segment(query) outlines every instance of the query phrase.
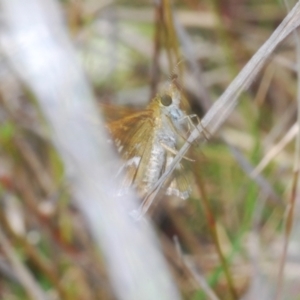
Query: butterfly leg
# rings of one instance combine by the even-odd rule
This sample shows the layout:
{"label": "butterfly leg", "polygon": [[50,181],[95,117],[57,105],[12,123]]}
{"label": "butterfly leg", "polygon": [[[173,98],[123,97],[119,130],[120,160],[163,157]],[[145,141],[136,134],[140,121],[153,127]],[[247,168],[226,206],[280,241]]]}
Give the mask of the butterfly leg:
{"label": "butterfly leg", "polygon": [[[174,155],[177,155],[178,153],[178,151],[172,148],[161,142],[160,143],[164,149],[168,151]],[[194,162],[195,160],[192,159],[185,156],[183,156],[184,159],[188,161]]]}
{"label": "butterfly leg", "polygon": [[[208,131],[202,124],[200,118],[195,114],[191,114],[193,115],[188,115],[183,117],[183,119],[187,119],[188,121],[189,131],[191,128],[192,127],[197,129],[199,123],[202,129],[202,133],[206,140],[208,141],[211,135]],[[198,124],[196,126],[192,120],[194,118],[196,119]],[[198,130],[200,134],[201,134],[199,130]]]}

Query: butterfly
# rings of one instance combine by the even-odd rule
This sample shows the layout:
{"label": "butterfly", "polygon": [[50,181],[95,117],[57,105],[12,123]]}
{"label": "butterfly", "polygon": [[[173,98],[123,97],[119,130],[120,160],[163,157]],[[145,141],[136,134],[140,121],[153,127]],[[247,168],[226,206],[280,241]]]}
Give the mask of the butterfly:
{"label": "butterfly", "polygon": [[[144,110],[136,112],[124,117],[119,120],[108,123],[107,127],[114,141],[116,147],[122,159],[123,164],[119,173],[125,174],[121,181],[120,188],[121,194],[126,192],[130,187],[134,187],[137,191],[139,196],[143,199],[147,196],[161,176],[171,163],[178,151],[178,143],[181,138],[186,138],[187,134],[187,121],[189,117],[180,107],[182,100],[181,93],[175,78],[160,93],[155,96]],[[173,195],[186,200],[189,197],[191,190],[189,181],[186,176],[181,164],[178,164],[170,179],[165,182],[163,188],[167,195]]]}

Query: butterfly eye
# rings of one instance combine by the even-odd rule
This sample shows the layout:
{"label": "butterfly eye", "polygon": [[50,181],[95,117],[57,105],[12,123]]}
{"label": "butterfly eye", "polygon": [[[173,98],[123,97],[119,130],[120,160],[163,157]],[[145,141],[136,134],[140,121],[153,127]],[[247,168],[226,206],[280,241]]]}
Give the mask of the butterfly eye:
{"label": "butterfly eye", "polygon": [[168,106],[172,104],[172,100],[171,96],[170,96],[166,94],[161,97],[161,102],[164,106]]}

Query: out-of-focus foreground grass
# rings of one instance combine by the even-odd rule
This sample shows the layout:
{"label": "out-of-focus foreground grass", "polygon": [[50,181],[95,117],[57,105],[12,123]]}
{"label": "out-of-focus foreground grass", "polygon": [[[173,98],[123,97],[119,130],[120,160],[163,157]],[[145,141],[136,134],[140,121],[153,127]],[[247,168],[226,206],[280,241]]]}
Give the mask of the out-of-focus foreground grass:
{"label": "out-of-focus foreground grass", "polygon": [[[247,91],[242,94],[240,103],[220,130],[213,137],[207,131],[208,140],[203,145],[194,144],[188,154],[195,162],[184,162],[193,188],[192,196],[185,201],[163,196],[148,212],[154,223],[173,277],[182,294],[183,299],[273,299],[281,295],[282,299],[298,299],[300,293],[299,280],[300,254],[298,210],[299,193],[293,193],[298,179],[295,173],[296,140],[299,129],[297,118],[297,43],[295,36],[289,36],[269,58],[268,62]],[[67,26],[79,58],[94,89],[99,105],[107,120],[119,118],[130,110],[143,109],[174,70],[180,75],[184,94],[189,103],[186,110],[196,114],[201,118],[257,50],[272,33],[288,12],[286,7],[277,1],[231,0],[176,1],[136,2],[72,1],[65,0],[61,3]],[[115,299],[114,292],[109,282],[104,262],[87,230],[85,221],[70,198],[69,185],[61,161],[47,135],[47,128],[34,97],[12,71],[1,75],[0,95],[0,227],[9,248],[21,261],[50,299]],[[0,246],[0,298],[5,300],[30,299],[10,264],[5,251]],[[288,241],[289,247],[285,256],[284,248]]]}

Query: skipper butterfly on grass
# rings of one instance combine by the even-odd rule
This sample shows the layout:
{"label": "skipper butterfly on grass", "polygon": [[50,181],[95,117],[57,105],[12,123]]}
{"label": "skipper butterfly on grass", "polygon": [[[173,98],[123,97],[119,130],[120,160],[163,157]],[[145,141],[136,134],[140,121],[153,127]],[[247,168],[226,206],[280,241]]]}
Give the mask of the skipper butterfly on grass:
{"label": "skipper butterfly on grass", "polygon": [[[182,96],[177,80],[176,75],[172,80],[163,90],[154,97],[146,108],[139,112],[133,113],[116,121],[110,122],[107,126],[122,159],[123,163],[120,173],[125,174],[121,181],[121,185],[119,194],[124,194],[130,187],[134,187],[142,199],[148,196],[155,184],[171,163],[178,151],[178,147],[179,141],[186,140],[191,123],[191,116],[187,115],[181,108]],[[190,195],[191,189],[189,180],[188,180],[181,164],[178,164],[170,179],[164,183],[163,189],[167,195],[173,195],[186,200]]]}

